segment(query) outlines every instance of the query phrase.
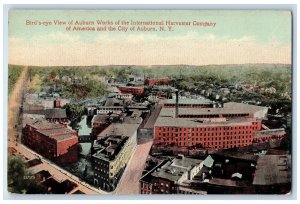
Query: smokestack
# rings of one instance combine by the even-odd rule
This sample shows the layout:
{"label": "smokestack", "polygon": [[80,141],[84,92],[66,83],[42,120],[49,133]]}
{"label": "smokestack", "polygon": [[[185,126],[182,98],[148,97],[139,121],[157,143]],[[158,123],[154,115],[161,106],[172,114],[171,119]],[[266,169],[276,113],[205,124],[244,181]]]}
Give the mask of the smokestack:
{"label": "smokestack", "polygon": [[57,99],[55,100],[54,101],[54,108],[60,108],[61,106],[60,101],[61,100]]}
{"label": "smokestack", "polygon": [[179,92],[177,88],[175,91],[176,97],[175,112],[175,118],[178,118],[179,106]]}

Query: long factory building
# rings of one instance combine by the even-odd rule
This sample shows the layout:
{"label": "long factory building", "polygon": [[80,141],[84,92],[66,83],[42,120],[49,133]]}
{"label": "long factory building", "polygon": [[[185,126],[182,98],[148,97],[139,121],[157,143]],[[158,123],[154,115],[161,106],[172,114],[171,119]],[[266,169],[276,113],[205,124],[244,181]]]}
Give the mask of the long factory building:
{"label": "long factory building", "polygon": [[222,107],[208,108],[180,108],[178,101],[174,108],[162,108],[162,109],[154,125],[154,145],[169,145],[173,147],[194,147],[208,149],[226,149],[246,146],[250,145],[254,142],[260,142],[267,141],[271,139],[282,139],[285,135],[284,129],[275,129],[271,130],[262,125],[262,120],[267,119],[268,108],[259,106],[231,102],[229,103],[225,103]]}

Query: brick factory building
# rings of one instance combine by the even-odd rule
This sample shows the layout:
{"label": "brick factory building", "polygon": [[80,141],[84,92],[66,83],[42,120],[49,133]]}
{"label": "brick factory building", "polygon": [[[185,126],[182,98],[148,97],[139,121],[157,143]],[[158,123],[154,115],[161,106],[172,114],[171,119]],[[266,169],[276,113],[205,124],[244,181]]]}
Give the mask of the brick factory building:
{"label": "brick factory building", "polygon": [[216,108],[179,108],[178,105],[176,109],[167,108],[163,108],[154,126],[154,145],[169,145],[175,147],[194,147],[208,149],[226,149],[247,146],[257,141],[272,139],[282,139],[285,135],[285,131],[282,129],[273,130],[265,129],[262,124],[262,120],[267,118],[268,109],[269,108],[239,103],[225,103],[224,107]]}
{"label": "brick factory building", "polygon": [[45,120],[33,119],[31,121],[27,118],[26,124],[23,130],[22,142],[27,146],[48,159],[61,164],[66,163],[70,163],[78,161],[78,137],[77,132],[69,129],[63,124],[59,124],[51,123]]}

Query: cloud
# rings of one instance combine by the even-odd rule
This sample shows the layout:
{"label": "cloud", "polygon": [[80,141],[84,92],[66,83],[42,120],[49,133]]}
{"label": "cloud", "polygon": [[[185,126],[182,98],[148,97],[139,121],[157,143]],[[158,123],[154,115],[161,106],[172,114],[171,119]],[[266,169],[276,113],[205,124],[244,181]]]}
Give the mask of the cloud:
{"label": "cloud", "polygon": [[[257,42],[254,36],[245,36],[240,38],[220,37],[211,34],[201,35],[195,32],[191,31],[181,36],[162,36],[155,34],[130,34],[116,35],[100,34],[91,42],[72,34],[59,32],[51,33],[46,35],[33,38],[27,42],[16,38],[10,38],[9,53],[9,62],[13,64],[48,65],[96,65],[119,64],[154,65],[155,64],[187,64],[194,65],[217,64],[232,64],[255,63],[291,63],[291,44],[282,45],[273,40],[264,44]],[[50,43],[37,43],[45,41]]]}

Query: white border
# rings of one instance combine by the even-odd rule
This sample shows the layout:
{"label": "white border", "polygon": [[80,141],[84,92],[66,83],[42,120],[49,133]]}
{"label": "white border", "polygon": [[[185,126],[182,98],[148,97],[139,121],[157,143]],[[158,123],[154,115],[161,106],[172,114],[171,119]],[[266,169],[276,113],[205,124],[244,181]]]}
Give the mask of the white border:
{"label": "white border", "polygon": [[[229,4],[237,4],[244,9],[243,5],[247,6],[248,9],[255,8],[262,6],[264,8],[278,8],[287,6],[279,4],[295,4],[297,13],[298,4],[297,0],[279,0],[275,2],[271,0],[263,0],[244,1],[234,0],[230,1],[212,0],[204,2],[210,4],[196,5],[193,8],[200,6],[196,9],[203,9],[203,7],[210,6],[216,9],[228,9],[233,7],[236,9],[241,9],[234,6]],[[175,0],[171,1],[172,5],[166,5],[166,3],[170,3],[170,1],[162,0],[143,1],[143,2],[136,0],[127,1],[125,5],[121,0],[113,0],[104,2],[111,5],[96,5],[104,8],[108,6],[113,7],[113,3],[116,9],[124,9],[136,8],[145,4],[158,4],[156,5],[148,5],[147,8],[153,7],[166,9],[167,8],[174,8],[177,4],[178,8],[190,7],[186,4],[205,3],[202,1],[191,0],[179,1]],[[100,2],[93,0],[87,0],[83,1],[75,0],[69,2],[73,4],[71,5],[67,4],[67,1],[56,0],[48,1],[50,0],[43,1],[33,0],[29,1],[15,0],[6,0],[1,4],[19,4],[28,8],[35,8],[36,5],[24,5],[24,3],[31,4],[52,4],[44,8],[57,8],[61,7],[65,8],[69,7],[73,7],[77,4],[78,8],[86,8],[90,6],[86,4],[97,4]],[[39,196],[38,199],[50,199],[50,201],[43,200],[43,202],[53,202],[52,199],[100,199],[102,201],[92,200],[87,202],[105,202],[101,199],[146,199],[140,196],[117,196],[111,197],[97,196],[97,198],[92,198],[87,195],[77,197],[59,196]],[[293,97],[293,114],[294,116],[298,115],[297,108],[298,95],[296,93],[298,86],[297,80],[299,71],[296,71],[296,64],[299,54],[297,51],[297,56],[293,55],[294,64],[293,87],[294,94]],[[2,113],[3,111],[3,116],[0,121],[0,125],[2,133],[7,132],[3,129],[8,126],[4,124],[7,122],[6,112],[7,102],[7,98],[5,90],[7,86],[2,86],[1,95],[4,100],[0,102]],[[245,202],[253,202],[253,200],[244,200],[243,196],[241,197],[234,195],[234,201],[227,200],[231,196],[214,196],[214,198],[208,197],[203,199],[219,199],[226,199],[225,203],[241,202],[235,199],[241,199]],[[285,199],[275,196],[272,198],[268,197],[260,198],[260,196],[250,196],[253,198],[245,198],[247,199],[264,199],[264,203],[268,202],[265,199],[271,199],[271,202],[283,202],[276,199]],[[168,199],[173,200],[178,198],[173,196],[161,197],[151,196],[151,198],[146,198],[151,200],[144,200],[141,202],[152,202],[153,199]],[[299,26],[295,26],[294,24],[294,28],[298,29],[294,31],[294,42],[293,47],[295,52],[297,49],[297,44],[296,33],[298,33]],[[298,120],[293,120],[293,140],[297,135],[296,127],[298,127]],[[3,49],[1,52],[1,61],[5,62],[7,55],[7,50]],[[6,79],[8,74],[4,72],[4,76],[0,78],[0,83],[3,84],[7,83]],[[7,43],[7,37],[3,42],[3,30],[3,26],[1,26],[1,39],[0,43]],[[4,155],[7,151],[3,143],[1,143]],[[36,200],[28,200],[24,203],[40,202]],[[5,175],[5,173],[2,164],[0,174]],[[26,196],[25,197],[16,199],[37,199]],[[135,200],[127,200],[128,203],[139,202]],[[299,146],[299,138],[297,144],[293,144],[294,148]],[[2,160],[6,157],[1,157],[1,161],[5,164],[7,160]],[[1,17],[0,22],[4,23],[3,14]],[[178,199],[190,199],[185,196]],[[296,19],[292,19],[298,23],[298,14]],[[3,7],[1,7],[1,14],[4,12]],[[299,188],[297,188],[297,192],[293,193],[299,194]],[[4,196],[2,190],[0,195]],[[194,202],[196,201],[190,200],[187,202]],[[73,202],[83,202],[78,200]],[[298,158],[299,151],[297,151],[297,156]],[[185,202],[180,200],[176,202]],[[2,138],[6,137],[5,133]],[[5,64],[3,69],[5,72]],[[6,189],[4,185],[2,189]],[[267,4],[272,3],[272,6]],[[140,4],[138,5],[131,5],[133,4]],[[294,153],[292,157],[296,156]],[[299,178],[297,175],[297,182]],[[10,203],[12,201],[5,201]],[[293,160],[293,166],[295,163]],[[292,182],[295,182],[294,178]]]}

